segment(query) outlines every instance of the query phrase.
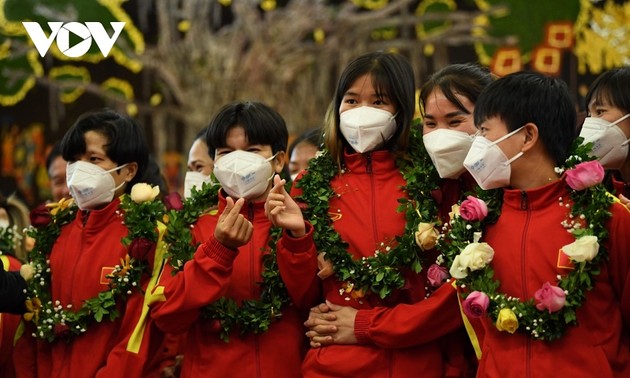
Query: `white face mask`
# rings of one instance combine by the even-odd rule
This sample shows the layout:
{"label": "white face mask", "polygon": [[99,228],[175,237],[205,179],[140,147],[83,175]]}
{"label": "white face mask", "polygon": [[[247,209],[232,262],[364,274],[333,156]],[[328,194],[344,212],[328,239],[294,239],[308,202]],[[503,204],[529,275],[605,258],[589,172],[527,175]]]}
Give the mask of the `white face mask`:
{"label": "white face mask", "polygon": [[511,172],[510,164],[524,154],[521,151],[509,160],[498,145],[498,143],[512,136],[521,130],[523,126],[492,142],[481,136],[476,136],[465,159],[463,164],[483,190],[493,189],[508,186],[510,182]]}
{"label": "white face mask", "polygon": [[586,117],[581,129],[580,136],[584,138],[584,143],[592,142],[593,144],[591,155],[597,158],[606,169],[620,169],[627,157],[628,153],[628,144],[630,141],[626,137],[624,132],[616,125],[630,116],[630,114],[627,114],[612,123],[602,118],[590,117]]}
{"label": "white face mask", "polygon": [[115,192],[125,184],[124,180],[117,188],[114,179],[110,173],[126,166],[127,164],[106,170],[95,164],[83,161],[68,163],[66,170],[67,184],[70,193],[80,209],[85,210],[91,210],[96,208],[101,205],[109,203],[113,200]]}
{"label": "white face mask", "polygon": [[228,195],[235,198],[255,199],[263,195],[268,188],[271,179],[275,173],[272,168],[270,161],[274,159],[276,155],[266,159],[258,154],[241,150],[235,150],[219,158],[214,165],[214,174]]}
{"label": "white face mask", "polygon": [[196,188],[197,190],[201,189],[204,183],[212,183],[211,176],[195,171],[188,171],[185,176],[184,189],[184,198],[188,198],[191,196],[191,192],[192,188]]}
{"label": "white face mask", "polygon": [[359,153],[369,152],[379,148],[385,144],[394,134],[397,126],[394,115],[387,111],[369,106],[364,106],[347,110],[340,114],[340,130],[352,148]]}
{"label": "white face mask", "polygon": [[441,178],[457,178],[466,170],[463,164],[465,158],[473,142],[474,137],[465,132],[455,130],[443,129],[437,129],[423,135],[423,143],[437,171]]}

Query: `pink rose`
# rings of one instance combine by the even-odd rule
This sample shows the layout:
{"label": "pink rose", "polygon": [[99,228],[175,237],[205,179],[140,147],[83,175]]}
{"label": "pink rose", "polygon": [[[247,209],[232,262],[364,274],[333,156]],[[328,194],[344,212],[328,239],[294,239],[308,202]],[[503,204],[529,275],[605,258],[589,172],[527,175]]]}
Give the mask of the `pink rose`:
{"label": "pink rose", "polygon": [[133,239],[133,240],[129,246],[128,251],[129,256],[139,261],[144,260],[150,260],[151,258],[150,254],[154,251],[155,243],[148,239],[141,237]]}
{"label": "pink rose", "polygon": [[548,281],[541,288],[535,292],[535,300],[540,303],[536,303],[536,308],[541,311],[547,309],[550,313],[555,312],[560,310],[564,307],[565,303],[565,293],[560,287],[551,285]]}
{"label": "pink rose", "polygon": [[489,305],[489,298],[484,292],[474,291],[468,295],[462,304],[464,312],[468,317],[473,318],[479,318],[486,315],[486,312]]}
{"label": "pink rose", "polygon": [[573,189],[579,191],[596,185],[602,182],[604,175],[604,169],[600,162],[596,160],[584,162],[577,165],[572,169],[566,171],[566,183]]}
{"label": "pink rose", "polygon": [[486,217],[488,213],[488,209],[486,204],[484,201],[473,196],[467,196],[467,199],[463,201],[460,207],[460,215],[464,220],[469,221],[481,221]]}
{"label": "pink rose", "polygon": [[427,273],[427,277],[429,282],[431,286],[435,287],[439,287],[443,282],[445,280],[449,278],[449,275],[447,269],[436,264],[433,264],[428,268]]}
{"label": "pink rose", "polygon": [[166,195],[163,199],[163,201],[168,211],[169,210],[174,210],[178,211],[183,209],[183,205],[181,197],[179,193],[177,192],[173,192]]}

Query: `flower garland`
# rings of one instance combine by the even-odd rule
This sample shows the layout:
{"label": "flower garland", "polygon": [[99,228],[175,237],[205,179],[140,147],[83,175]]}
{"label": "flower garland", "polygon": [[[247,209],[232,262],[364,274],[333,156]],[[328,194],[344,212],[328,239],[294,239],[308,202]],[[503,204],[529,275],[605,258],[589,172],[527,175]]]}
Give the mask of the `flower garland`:
{"label": "flower garland", "polygon": [[[229,335],[232,330],[239,329],[241,334],[250,333],[262,333],[268,330],[273,321],[281,317],[283,307],[291,302],[280,275],[277,263],[276,252],[276,246],[282,233],[280,228],[273,228],[271,234],[268,245],[268,253],[263,256],[263,266],[260,298],[256,300],[245,300],[240,305],[233,299],[224,297],[202,308],[202,317],[219,321],[221,329],[220,337],[224,342],[229,342]],[[191,259],[198,245],[192,243],[191,227],[197,220],[209,208],[217,203],[220,184],[215,182],[214,184],[204,183],[201,190],[192,189],[191,196],[182,202],[178,195],[168,196],[166,200],[169,211],[167,215],[167,230],[164,236],[164,240],[168,245],[170,264],[173,268],[173,275],[182,269],[185,262]]]}
{"label": "flower garland", "polygon": [[[106,318],[113,322],[119,315],[116,302],[125,300],[134,289],[139,290],[139,282],[148,265],[146,260],[147,252],[154,248],[157,237],[156,223],[163,211],[163,205],[158,201],[153,201],[159,190],[146,184],[136,184],[132,189],[131,196],[124,194],[121,199],[120,208],[124,214],[124,222],[129,230],[128,235],[120,241],[128,248],[128,253],[107,277],[110,279],[109,288],[101,292],[96,296],[85,301],[81,308],[75,311],[70,304],[64,307],[58,300],[53,303],[50,284],[51,276],[49,257],[53,246],[61,232],[62,227],[75,219],[77,207],[72,199],[39,207],[31,213],[31,224],[26,233],[35,240],[35,245],[29,255],[29,272],[27,276],[27,295],[25,320],[34,322],[37,328],[33,336],[51,342],[58,338],[66,338],[85,333],[93,321],[100,322]],[[148,186],[152,194],[148,197],[137,199],[138,194],[147,191]]]}
{"label": "flower garland", "polygon": [[14,253],[16,245],[22,240],[22,235],[19,233],[16,225],[15,225],[4,228],[0,228],[0,256],[4,253],[10,254]]}
{"label": "flower garland", "polygon": [[355,260],[347,250],[348,245],[334,229],[329,214],[329,202],[336,194],[329,184],[339,170],[327,150],[321,151],[318,156],[310,161],[307,172],[295,185],[303,191],[298,198],[307,204],[304,214],[314,228],[314,241],[319,251],[325,251],[324,258],[330,261],[338,279],[345,282],[346,291],[353,291],[358,298],[370,293],[375,293],[384,298],[403,286],[405,281],[400,268],[409,267],[417,274],[422,268],[418,252],[433,249],[439,233],[434,227],[437,223],[438,211],[430,192],[438,187],[439,177],[423,145],[420,123],[416,121],[411,130],[408,155],[406,159],[398,159],[397,164],[407,184],[403,189],[410,198],[400,198],[397,211],[405,213],[406,224],[404,235],[397,236],[393,247],[383,243],[373,256]]}
{"label": "flower garland", "polygon": [[535,293],[535,297],[524,301],[499,292],[500,283],[493,278],[494,272],[490,264],[494,253],[492,247],[480,240],[485,226],[497,222],[502,204],[502,190],[479,191],[478,198],[471,196],[461,204],[460,208],[455,207],[449,224],[444,227],[451,228],[438,243],[443,259],[461,288],[466,289],[462,306],[467,316],[476,318],[489,316],[498,330],[513,333],[519,330],[535,339],[551,341],[560,338],[568,326],[577,324],[576,311],[583,304],[587,292],[592,289],[600,264],[608,258],[607,251],[602,242],[608,237],[608,232],[604,225],[611,215],[608,209],[613,201],[601,183],[604,171],[600,164],[588,155],[590,147],[581,145],[579,139],[574,145],[564,168],[555,168],[558,175],[566,171],[566,182],[570,189],[570,200],[559,198],[559,205],[570,209],[562,226],[575,236],[576,241],[562,248],[563,252],[573,261],[575,269],[563,276],[558,275],[556,284],[546,283]]}

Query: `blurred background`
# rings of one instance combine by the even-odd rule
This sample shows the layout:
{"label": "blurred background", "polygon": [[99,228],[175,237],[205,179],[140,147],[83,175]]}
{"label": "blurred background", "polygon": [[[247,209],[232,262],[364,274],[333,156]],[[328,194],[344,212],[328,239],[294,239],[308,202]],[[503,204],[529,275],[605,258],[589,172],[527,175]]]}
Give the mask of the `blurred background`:
{"label": "blurred background", "polygon": [[[188,151],[196,133],[204,127],[219,108],[232,100],[259,100],[273,106],[284,116],[293,137],[310,128],[320,126],[341,69],[355,56],[377,49],[395,50],[409,57],[415,69],[418,88],[428,75],[450,63],[477,62],[500,76],[520,70],[533,70],[560,77],[568,83],[578,110],[584,110],[583,98],[591,81],[604,70],[629,63],[630,0],[193,0],[0,0],[0,125],[2,185],[17,185],[30,206],[51,196],[45,164],[46,153],[83,112],[108,107],[135,117],[143,126],[170,190],[181,192]],[[54,42],[42,58],[21,23],[34,20],[49,36],[48,22],[100,22],[112,36],[111,22],[126,22],[108,57],[104,57],[96,43],[80,58],[68,58]],[[71,46],[83,40],[70,32]]]}

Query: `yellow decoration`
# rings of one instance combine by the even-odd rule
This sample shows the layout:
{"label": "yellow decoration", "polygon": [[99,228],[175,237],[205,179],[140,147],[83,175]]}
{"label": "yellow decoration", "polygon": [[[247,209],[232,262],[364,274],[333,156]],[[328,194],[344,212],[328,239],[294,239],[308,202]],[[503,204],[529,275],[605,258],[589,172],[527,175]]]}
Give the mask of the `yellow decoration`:
{"label": "yellow decoration", "polygon": [[352,0],[352,1],[355,6],[364,8],[370,10],[375,10],[380,9],[386,6],[389,2],[388,0]]}
{"label": "yellow decoration", "polygon": [[135,117],[138,113],[138,108],[136,104],[134,103],[128,103],[126,109],[128,114],[133,117],[134,115]]}
{"label": "yellow decoration", "polygon": [[17,92],[17,93],[5,95],[0,94],[0,105],[5,106],[11,106],[21,101],[31,89],[35,86],[37,77],[41,77],[43,73],[43,68],[39,60],[39,56],[36,50],[33,49],[26,52],[26,58],[34,74],[30,76],[22,83],[22,87]]}
{"label": "yellow decoration", "polygon": [[160,93],[156,93],[152,95],[151,96],[149,101],[151,106],[156,106],[160,104],[162,102],[163,98],[161,94]]}
{"label": "yellow decoration", "polygon": [[126,100],[132,100],[134,97],[134,92],[131,84],[127,81],[117,78],[113,77],[108,79],[101,84],[102,89],[106,91],[110,91],[115,93],[114,97],[117,95],[121,95]]}
{"label": "yellow decoration", "polygon": [[52,67],[49,73],[49,77],[55,81],[74,80],[73,84],[67,86],[63,85],[61,86],[60,99],[63,103],[72,103],[85,92],[84,84],[85,86],[90,82],[91,78],[89,71],[85,67],[69,66],[62,66],[60,67]]}
{"label": "yellow decoration", "polygon": [[532,63],[533,69],[541,73],[549,75],[557,75],[560,73],[562,60],[561,50],[551,47],[546,46],[542,46],[535,49],[533,55]]}
{"label": "yellow decoration", "polygon": [[178,23],[177,27],[180,32],[184,33],[190,30],[191,24],[189,20],[183,20]]}
{"label": "yellow decoration", "polygon": [[313,32],[313,37],[314,41],[318,44],[322,44],[325,41],[326,35],[324,30],[320,28],[316,28]]}
{"label": "yellow decoration", "polygon": [[630,3],[617,4],[612,0],[606,0],[603,9],[595,6],[588,0],[580,0],[580,10],[574,27],[576,40],[574,52],[578,60],[578,74],[584,74],[588,71],[593,74],[598,74],[609,69],[630,64],[630,47],[627,40],[630,33]]}
{"label": "yellow decoration", "polygon": [[218,0],[218,1],[222,6],[227,7],[231,6],[232,2],[231,0]]}
{"label": "yellow decoration", "polygon": [[277,4],[275,0],[262,0],[260,4],[261,8],[265,11],[272,11],[276,9],[277,5]]}
{"label": "yellow decoration", "polygon": [[429,43],[424,46],[423,52],[425,56],[429,57],[433,55],[435,51],[435,46],[431,43]]}
{"label": "yellow decoration", "polygon": [[[418,39],[424,39],[428,37],[438,35],[443,33],[452,27],[452,21],[444,21],[442,25],[438,27],[433,28],[429,31],[425,30],[425,26],[424,23],[421,23],[416,26],[416,31]],[[415,14],[419,16],[422,16],[426,14],[428,9],[436,4],[442,4],[446,6],[450,12],[458,8],[454,0],[425,0],[420,3],[416,9]],[[430,14],[437,14],[437,12],[430,12]],[[447,14],[446,11],[442,13]]]}

